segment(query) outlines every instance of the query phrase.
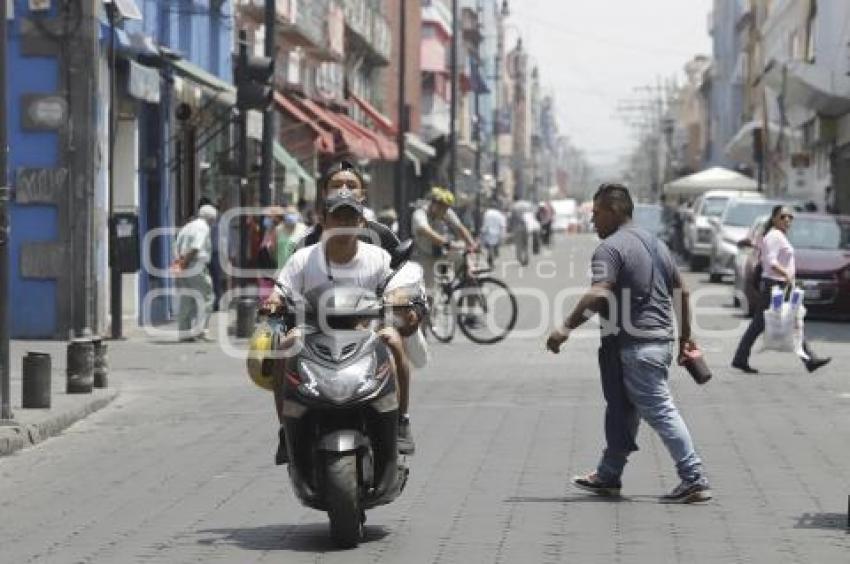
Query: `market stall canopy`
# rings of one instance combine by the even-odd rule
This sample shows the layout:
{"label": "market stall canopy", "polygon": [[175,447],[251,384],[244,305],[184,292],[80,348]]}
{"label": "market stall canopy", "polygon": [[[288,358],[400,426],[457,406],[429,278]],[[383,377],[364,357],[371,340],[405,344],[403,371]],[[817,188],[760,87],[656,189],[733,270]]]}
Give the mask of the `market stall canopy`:
{"label": "market stall canopy", "polygon": [[668,196],[697,196],[709,190],[716,189],[739,190],[758,190],[758,185],[755,180],[737,172],[720,167],[715,167],[694,174],[677,179],[664,185],[663,193]]}

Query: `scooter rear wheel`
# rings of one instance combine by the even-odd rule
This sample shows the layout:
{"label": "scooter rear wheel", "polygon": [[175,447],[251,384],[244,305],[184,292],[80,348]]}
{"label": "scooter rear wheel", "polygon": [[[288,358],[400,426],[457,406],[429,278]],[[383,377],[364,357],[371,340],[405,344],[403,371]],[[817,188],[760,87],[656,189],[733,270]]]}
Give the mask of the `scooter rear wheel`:
{"label": "scooter rear wheel", "polygon": [[341,548],[355,548],[364,537],[364,524],[363,511],[359,508],[357,461],[356,453],[351,453],[328,453],[326,460],[326,476],[327,510],[330,522],[330,531],[335,544]]}

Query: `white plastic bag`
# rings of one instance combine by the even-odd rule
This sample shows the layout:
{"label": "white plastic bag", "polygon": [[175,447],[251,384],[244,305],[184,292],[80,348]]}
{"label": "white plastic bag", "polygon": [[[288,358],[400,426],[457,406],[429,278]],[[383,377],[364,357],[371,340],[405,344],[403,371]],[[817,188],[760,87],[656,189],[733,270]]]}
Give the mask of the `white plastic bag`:
{"label": "white plastic bag", "polygon": [[790,301],[783,301],[779,303],[774,303],[764,312],[765,324],[762,350],[771,350],[795,353],[805,360],[810,359],[803,350],[805,308],[801,303],[800,295],[794,295]]}
{"label": "white plastic bag", "polygon": [[427,343],[420,327],[412,335],[403,338],[405,350],[412,364],[417,368],[423,368],[430,362],[430,352]]}

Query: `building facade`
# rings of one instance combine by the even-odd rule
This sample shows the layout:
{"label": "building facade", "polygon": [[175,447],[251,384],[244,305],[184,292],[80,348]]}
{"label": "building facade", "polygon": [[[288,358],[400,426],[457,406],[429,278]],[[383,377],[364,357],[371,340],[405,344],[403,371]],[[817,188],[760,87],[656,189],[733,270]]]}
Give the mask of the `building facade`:
{"label": "building facade", "polygon": [[[140,243],[151,229],[180,225],[194,211],[199,197],[227,191],[227,182],[217,177],[214,166],[217,141],[207,138],[234,101],[230,75],[231,21],[230,2],[157,2],[152,0],[115,3],[87,0],[73,3],[40,5],[20,0],[12,3],[9,65],[17,80],[11,81],[10,106],[12,121],[10,160],[14,190],[11,292],[13,337],[23,338],[66,338],[77,335],[106,333],[110,315],[110,213],[125,212],[138,216]],[[170,238],[166,233],[142,250],[153,268],[120,277],[123,300],[120,315],[143,322],[162,321],[170,316],[171,302],[166,293],[154,303],[144,303],[150,289],[168,288],[167,277],[159,276],[170,260]]]}

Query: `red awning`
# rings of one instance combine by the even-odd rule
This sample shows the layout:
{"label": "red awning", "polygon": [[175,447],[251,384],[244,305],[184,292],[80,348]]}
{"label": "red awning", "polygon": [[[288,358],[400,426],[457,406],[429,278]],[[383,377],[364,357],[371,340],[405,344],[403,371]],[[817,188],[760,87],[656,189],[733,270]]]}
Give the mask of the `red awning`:
{"label": "red awning", "polygon": [[342,119],[342,115],[320,106],[308,98],[298,100],[324,126],[334,130],[339,137],[335,140],[342,143],[337,143],[335,154],[339,155],[347,152],[358,158],[373,159],[381,159],[380,151],[376,143],[370,138],[357,129],[352,127],[350,123]]}
{"label": "red awning", "polygon": [[326,153],[333,153],[335,149],[333,134],[321,127],[303,111],[295,103],[280,92],[274,92],[274,100],[281,110],[290,115],[295,120],[304,124],[310,128],[315,135],[314,145],[319,152]]}
{"label": "red awning", "polygon": [[380,154],[380,159],[386,161],[394,161],[398,159],[398,152],[396,143],[380,133],[369,129],[363,126],[348,116],[341,114],[337,114],[337,117],[348,125],[350,129],[358,131],[360,134],[369,139],[376,145]]}
{"label": "red awning", "polygon": [[397,133],[397,129],[391,120],[376,109],[370,103],[356,95],[351,94],[351,98],[374,123],[376,128],[382,133],[388,136],[395,136]]}

